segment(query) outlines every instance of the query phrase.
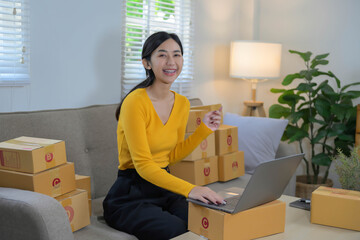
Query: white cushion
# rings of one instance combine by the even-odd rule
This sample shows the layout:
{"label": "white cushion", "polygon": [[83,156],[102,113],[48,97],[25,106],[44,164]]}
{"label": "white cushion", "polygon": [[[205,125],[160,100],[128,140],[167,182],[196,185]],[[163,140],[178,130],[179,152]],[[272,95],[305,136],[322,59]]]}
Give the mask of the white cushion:
{"label": "white cushion", "polygon": [[275,159],[275,155],[277,151],[283,133],[288,123],[289,120],[258,117],[245,117],[232,113],[225,113],[224,118],[224,124],[238,127],[238,145],[240,151],[244,151],[245,169],[246,172],[252,174],[257,166],[261,163]]}

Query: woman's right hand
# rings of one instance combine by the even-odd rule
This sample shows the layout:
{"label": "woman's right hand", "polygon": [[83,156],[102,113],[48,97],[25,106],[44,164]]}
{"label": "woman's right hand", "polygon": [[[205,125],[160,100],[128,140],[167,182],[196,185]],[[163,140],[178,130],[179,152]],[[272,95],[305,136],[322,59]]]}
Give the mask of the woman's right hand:
{"label": "woman's right hand", "polygon": [[224,199],[209,188],[207,187],[195,186],[190,192],[188,197],[194,199],[201,201],[208,204],[211,202],[217,205],[220,204],[225,204],[225,203]]}

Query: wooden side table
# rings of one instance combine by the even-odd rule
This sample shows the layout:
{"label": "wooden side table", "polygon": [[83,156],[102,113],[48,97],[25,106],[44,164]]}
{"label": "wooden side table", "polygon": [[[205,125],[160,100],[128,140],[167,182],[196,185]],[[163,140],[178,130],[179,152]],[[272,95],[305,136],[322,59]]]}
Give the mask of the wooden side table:
{"label": "wooden side table", "polygon": [[258,110],[259,116],[262,117],[266,117],[266,114],[263,106],[263,102],[259,101],[244,101],[244,103],[245,107],[243,112],[243,116],[255,116],[256,110]]}

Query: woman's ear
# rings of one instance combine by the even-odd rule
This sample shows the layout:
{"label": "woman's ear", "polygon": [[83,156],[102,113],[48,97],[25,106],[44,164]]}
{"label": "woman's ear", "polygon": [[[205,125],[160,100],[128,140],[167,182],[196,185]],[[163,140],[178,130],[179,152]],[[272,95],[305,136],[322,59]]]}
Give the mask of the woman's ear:
{"label": "woman's ear", "polygon": [[142,63],[145,69],[146,69],[150,70],[151,68],[150,63],[147,59],[143,58],[145,59],[142,59]]}

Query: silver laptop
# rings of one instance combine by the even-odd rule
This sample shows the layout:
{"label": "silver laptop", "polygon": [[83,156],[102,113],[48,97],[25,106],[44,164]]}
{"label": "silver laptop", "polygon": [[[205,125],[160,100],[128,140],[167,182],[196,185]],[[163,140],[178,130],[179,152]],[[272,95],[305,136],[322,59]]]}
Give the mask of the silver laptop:
{"label": "silver laptop", "polygon": [[247,185],[242,193],[236,196],[225,199],[226,204],[217,205],[213,204],[207,204],[195,199],[188,198],[187,201],[195,203],[202,206],[223,211],[229,213],[235,213],[255,207],[277,199],[281,196],[291,178],[295,172],[299,164],[303,158],[304,154],[295,155],[284,157],[260,164],[255,170]]}

